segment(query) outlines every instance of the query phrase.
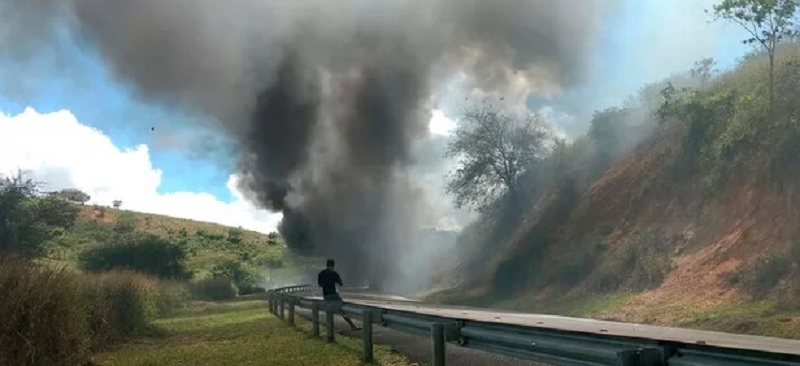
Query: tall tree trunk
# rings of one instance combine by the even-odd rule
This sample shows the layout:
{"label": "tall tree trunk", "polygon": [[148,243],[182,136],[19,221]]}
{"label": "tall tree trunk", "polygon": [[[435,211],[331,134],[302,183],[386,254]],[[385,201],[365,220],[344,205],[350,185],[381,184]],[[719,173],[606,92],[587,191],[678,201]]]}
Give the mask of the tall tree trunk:
{"label": "tall tree trunk", "polygon": [[[774,70],[775,52],[773,48],[773,51],[769,53],[769,115],[770,119],[774,118],[773,110],[774,110],[774,102],[775,97],[774,96]],[[773,123],[774,121],[769,120],[769,123]]]}

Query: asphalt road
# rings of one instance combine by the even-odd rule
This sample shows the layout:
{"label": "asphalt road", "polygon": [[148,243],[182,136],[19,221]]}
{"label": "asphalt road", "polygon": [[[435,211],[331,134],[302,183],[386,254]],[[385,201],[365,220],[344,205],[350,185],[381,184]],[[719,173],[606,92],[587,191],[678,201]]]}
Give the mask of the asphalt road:
{"label": "asphalt road", "polygon": [[596,334],[610,335],[675,342],[679,343],[715,346],[727,348],[763,351],[796,355],[800,355],[800,341],[788,339],[745,335],[646,325],[556,316],[463,307],[451,307],[409,302],[364,300],[353,299],[351,302],[401,311],[408,311],[430,315],[492,323],[502,323]]}

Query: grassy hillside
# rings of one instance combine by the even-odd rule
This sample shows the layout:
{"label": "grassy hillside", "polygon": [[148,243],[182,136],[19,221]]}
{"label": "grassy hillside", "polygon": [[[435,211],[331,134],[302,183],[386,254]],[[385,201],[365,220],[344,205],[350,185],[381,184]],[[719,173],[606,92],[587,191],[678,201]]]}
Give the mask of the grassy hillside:
{"label": "grassy hillside", "polygon": [[[583,140],[568,147],[573,154],[562,167],[531,201],[530,209],[501,242],[478,241],[473,252],[492,255],[490,261],[470,257],[448,276],[453,279],[467,267],[484,269],[466,280],[446,283],[451,288],[432,293],[430,300],[488,305],[536,311],[800,338],[800,230],[796,224],[800,205],[800,177],[794,168],[800,161],[800,48],[793,44],[781,47],[776,65],[776,101],[772,109],[768,103],[767,64],[764,55],[748,55],[737,68],[687,88],[662,88],[657,105],[646,114],[631,113],[641,126],[651,126],[652,134],[616,155],[606,168],[595,171],[599,164],[586,162],[602,154],[579,154]],[[594,151],[607,147],[594,140]]]}
{"label": "grassy hillside", "polygon": [[132,231],[153,234],[177,243],[186,249],[188,256],[188,266],[194,278],[204,278],[209,277],[213,268],[221,263],[232,261],[243,264],[260,276],[265,286],[270,279],[277,280],[301,275],[304,267],[319,265],[311,259],[292,256],[287,250],[282,238],[276,234],[269,235],[238,228],[233,228],[211,223],[129,211],[87,206],[82,207],[75,225],[66,230],[49,245],[51,252],[45,261],[70,268],[80,268],[80,254],[94,247],[109,244],[114,233]]}
{"label": "grassy hillside", "polygon": [[[202,312],[185,314],[186,306],[214,304],[207,301],[238,298],[254,293],[264,294],[264,287],[281,285],[288,281],[302,281],[308,259],[291,257],[277,234],[264,235],[239,229],[160,216],[82,206],[62,197],[61,193],[41,193],[37,183],[20,173],[11,177],[0,176],[0,292],[6,295],[0,301],[0,364],[29,365],[53,364],[86,365],[92,354],[109,350],[158,330],[171,330],[170,326],[182,323],[177,339],[149,339],[163,344],[160,351],[168,356],[188,357],[175,352],[192,333],[207,353],[190,355],[213,359],[255,362],[260,354],[251,351],[266,337],[286,338],[266,348],[279,351],[298,339],[285,331],[264,332],[265,305],[263,300],[249,303],[247,308],[231,308],[230,316],[209,315]],[[347,356],[333,348],[310,356],[309,360],[346,360]],[[155,321],[160,318],[173,316],[177,313],[182,318],[169,321]],[[231,323],[237,328],[234,332],[222,331]],[[219,341],[216,347],[204,348],[212,343],[209,338]],[[137,362],[136,356],[121,363]],[[241,347],[227,347],[232,341]],[[287,354],[287,361],[297,357]]]}

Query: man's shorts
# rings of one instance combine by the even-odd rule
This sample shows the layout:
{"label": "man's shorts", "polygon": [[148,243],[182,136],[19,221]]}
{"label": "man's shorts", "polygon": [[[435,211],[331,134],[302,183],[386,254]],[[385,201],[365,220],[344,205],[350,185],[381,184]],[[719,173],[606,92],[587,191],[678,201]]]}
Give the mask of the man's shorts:
{"label": "man's shorts", "polygon": [[343,300],[339,294],[335,292],[335,294],[324,295],[325,309],[326,312],[342,312]]}

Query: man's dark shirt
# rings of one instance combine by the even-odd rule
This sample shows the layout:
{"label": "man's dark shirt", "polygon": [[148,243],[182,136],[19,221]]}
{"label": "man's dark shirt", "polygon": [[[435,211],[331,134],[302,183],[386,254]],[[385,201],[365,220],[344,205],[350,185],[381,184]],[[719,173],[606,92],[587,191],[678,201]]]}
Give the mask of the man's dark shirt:
{"label": "man's dark shirt", "polygon": [[318,273],[318,284],[323,290],[323,296],[337,294],[336,284],[343,286],[342,280],[338,273],[334,269],[327,268]]}

